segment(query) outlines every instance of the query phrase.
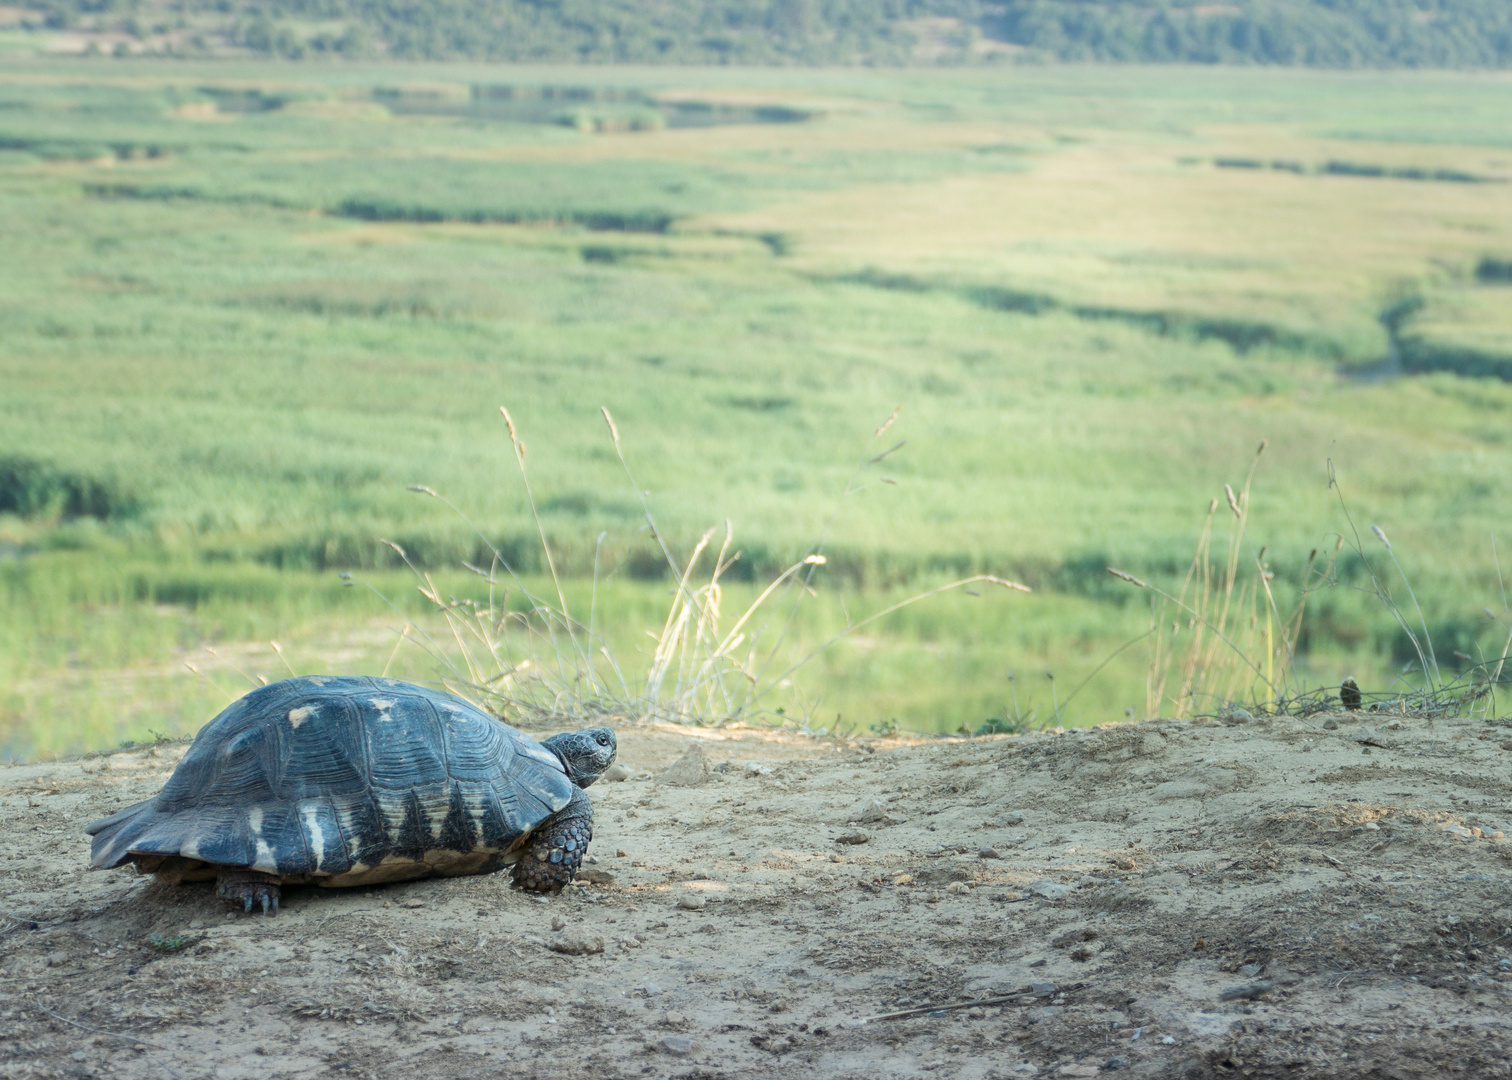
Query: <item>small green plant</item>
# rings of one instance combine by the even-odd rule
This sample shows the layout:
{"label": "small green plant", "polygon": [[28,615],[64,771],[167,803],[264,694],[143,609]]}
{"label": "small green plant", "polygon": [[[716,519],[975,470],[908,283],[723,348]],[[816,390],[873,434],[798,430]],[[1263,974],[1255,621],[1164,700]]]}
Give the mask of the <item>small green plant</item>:
{"label": "small green plant", "polygon": [[168,954],[180,952],[192,947],[205,939],[206,935],[170,935],[152,934],[146,939],[146,943],[149,948],[159,953]]}
{"label": "small green plant", "polygon": [[1005,715],[1000,717],[989,717],[980,725],[974,729],[970,733],[977,736],[1003,734],[1020,734],[1030,730],[1029,725],[1021,720],[1010,718]]}

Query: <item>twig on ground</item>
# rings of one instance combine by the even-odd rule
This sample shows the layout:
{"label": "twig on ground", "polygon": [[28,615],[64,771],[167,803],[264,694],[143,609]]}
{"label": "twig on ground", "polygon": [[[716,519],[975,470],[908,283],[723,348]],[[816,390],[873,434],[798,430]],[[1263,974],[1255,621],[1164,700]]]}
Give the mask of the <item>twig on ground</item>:
{"label": "twig on ground", "polygon": [[1049,996],[1043,992],[1036,994],[1032,985],[1023,987],[1007,995],[991,998],[968,1000],[947,1004],[932,1004],[863,1018],[862,1023],[903,1018],[937,1012],[955,1011],[962,1009],[1010,1004],[1032,1004],[1023,1000],[1026,996],[1036,1000],[1043,997],[1057,995],[1080,989],[1086,984],[1079,983],[1065,988],[1055,988]]}
{"label": "twig on ground", "polygon": [[1240,1000],[1255,1000],[1274,989],[1275,983],[1271,981],[1261,981],[1248,985],[1234,987],[1221,993],[1217,999],[1221,1002]]}

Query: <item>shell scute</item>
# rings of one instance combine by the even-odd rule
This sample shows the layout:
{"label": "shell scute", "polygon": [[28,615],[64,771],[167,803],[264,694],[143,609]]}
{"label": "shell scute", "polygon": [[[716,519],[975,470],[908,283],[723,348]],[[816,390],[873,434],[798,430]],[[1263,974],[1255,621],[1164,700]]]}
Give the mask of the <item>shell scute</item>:
{"label": "shell scute", "polygon": [[335,797],[364,793],[368,785],[367,751],[356,709],[352,701],[328,698],[313,704],[301,705],[289,711],[285,718],[305,713],[300,724],[273,722],[272,727],[282,743],[275,788],[278,799],[293,801],[321,797]]}

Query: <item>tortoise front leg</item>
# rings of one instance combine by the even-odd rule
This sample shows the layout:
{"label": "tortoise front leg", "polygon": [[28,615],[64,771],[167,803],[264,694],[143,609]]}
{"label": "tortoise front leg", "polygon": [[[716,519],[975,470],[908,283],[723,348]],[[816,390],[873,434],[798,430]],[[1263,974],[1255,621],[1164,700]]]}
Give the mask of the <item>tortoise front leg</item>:
{"label": "tortoise front leg", "polygon": [[592,834],[592,807],[590,799],[582,789],[576,789],[568,805],[545,821],[531,837],[526,848],[512,870],[513,882],[528,891],[555,893],[571,882],[580,867]]}
{"label": "tortoise front leg", "polygon": [[241,906],[246,914],[251,912],[255,902],[260,903],[264,914],[277,913],[279,906],[281,877],[250,870],[221,869],[217,878],[217,896],[232,906]]}

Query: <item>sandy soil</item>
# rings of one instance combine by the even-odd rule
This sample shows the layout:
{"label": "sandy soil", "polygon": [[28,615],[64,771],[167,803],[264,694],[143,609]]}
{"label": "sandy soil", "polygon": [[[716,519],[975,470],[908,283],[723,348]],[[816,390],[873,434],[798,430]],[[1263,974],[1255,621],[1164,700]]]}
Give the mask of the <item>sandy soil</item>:
{"label": "sandy soil", "polygon": [[[1512,729],[1495,723],[1374,717],[1215,723],[1155,723],[1024,737],[840,746],[757,732],[624,727],[620,755],[633,777],[591,789],[598,813],[590,882],[547,901],[512,892],[504,875],[350,890],[290,889],[277,918],[227,913],[206,885],[169,887],[126,871],[86,872],[85,823],[154,792],[183,750],[180,744],[0,771],[0,1076],[242,1078],[297,1077],[1085,1077],[1512,1077],[1512,846],[1508,843]],[[671,770],[696,783],[676,787],[658,776],[692,745],[699,752]]]}

